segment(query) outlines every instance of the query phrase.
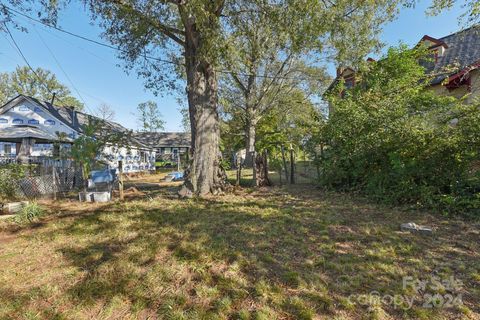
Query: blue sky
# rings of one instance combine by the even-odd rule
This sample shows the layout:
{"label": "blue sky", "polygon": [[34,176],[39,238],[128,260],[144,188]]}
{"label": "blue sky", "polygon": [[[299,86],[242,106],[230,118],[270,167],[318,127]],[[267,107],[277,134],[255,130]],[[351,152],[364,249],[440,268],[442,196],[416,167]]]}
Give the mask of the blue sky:
{"label": "blue sky", "polygon": [[[144,89],[143,80],[137,78],[136,73],[126,74],[121,66],[122,61],[116,58],[114,50],[98,46],[42,26],[29,23],[25,18],[18,21],[29,29],[28,34],[11,28],[16,41],[32,66],[50,70],[55,73],[59,80],[71,88],[74,95],[78,96],[67,78],[71,80],[88,106],[86,111],[95,110],[100,103],[107,103],[115,109],[116,115],[115,120],[128,128],[136,129],[137,125],[135,113],[137,104],[148,100],[153,100],[157,102],[165,120],[167,131],[182,131],[180,107],[175,96],[167,92],[161,96],[156,97]],[[436,17],[426,17],[425,10],[431,1],[422,1],[413,9],[402,9],[398,19],[386,25],[380,39],[388,46],[396,45],[401,41],[409,45],[413,45],[425,34],[435,37],[442,37],[459,29],[458,20],[461,10],[457,7]],[[66,30],[94,39],[104,42],[100,37],[101,30],[97,27],[92,25],[88,16],[80,5],[70,5],[60,16],[59,26]],[[0,72],[11,71],[18,65],[24,65],[23,60],[12,46],[6,35],[0,32]],[[332,64],[328,70],[333,74],[335,69]],[[54,59],[44,43],[54,52]],[[61,67],[56,63],[55,58],[59,62]]]}

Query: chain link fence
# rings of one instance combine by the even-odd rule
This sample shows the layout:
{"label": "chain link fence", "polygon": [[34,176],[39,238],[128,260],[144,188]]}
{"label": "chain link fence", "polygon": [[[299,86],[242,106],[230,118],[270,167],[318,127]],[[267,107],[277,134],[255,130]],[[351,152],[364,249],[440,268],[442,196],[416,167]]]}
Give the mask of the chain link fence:
{"label": "chain link fence", "polygon": [[62,160],[42,158],[29,158],[27,163],[18,161],[17,159],[5,157],[0,157],[0,173],[1,181],[0,199],[18,198],[19,199],[30,199],[46,197],[65,197],[71,192],[81,189],[84,184],[81,170],[72,160]]}
{"label": "chain link fence", "polygon": [[82,187],[84,183],[80,169],[73,167],[53,167],[44,167],[29,173],[23,178],[18,181],[18,190],[17,192],[19,197],[32,198],[65,196],[72,191],[78,190]]}

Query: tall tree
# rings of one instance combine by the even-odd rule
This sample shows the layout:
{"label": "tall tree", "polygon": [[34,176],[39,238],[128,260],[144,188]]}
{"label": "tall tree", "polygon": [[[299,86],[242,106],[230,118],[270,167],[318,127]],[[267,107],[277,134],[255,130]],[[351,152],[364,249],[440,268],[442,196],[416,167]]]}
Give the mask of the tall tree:
{"label": "tall tree", "polygon": [[72,96],[71,92],[68,87],[59,82],[55,75],[50,71],[40,68],[35,69],[34,72],[28,66],[17,67],[16,70],[10,73],[0,73],[0,104],[3,104],[12,98],[20,94],[22,94],[36,98],[40,100],[51,102],[54,92],[55,94],[55,105],[73,107],[78,111],[83,110],[84,106],[79,100]]}
{"label": "tall tree", "polygon": [[[187,172],[185,182],[180,194],[184,196],[201,195],[217,192],[223,188],[226,178],[221,166],[219,147],[218,80],[223,55],[229,54],[225,40],[237,30],[228,18],[242,13],[242,7],[266,13],[261,17],[268,20],[289,34],[302,35],[298,44],[315,42],[319,51],[323,50],[321,45],[323,40],[357,43],[355,54],[368,51],[377,43],[376,38],[380,24],[392,17],[400,0],[351,0],[321,1],[315,0],[285,1],[247,0],[232,1],[217,0],[84,0],[90,9],[93,19],[99,19],[106,39],[122,49],[121,58],[125,59],[127,68],[138,68],[138,73],[146,79],[146,87],[156,92],[172,86],[178,78],[174,76],[179,71],[186,82],[192,140],[192,162]],[[46,6],[42,16],[56,20],[58,8],[69,0],[59,1],[42,1]],[[12,5],[25,6],[26,1],[8,0]],[[340,59],[346,58],[350,52],[345,50],[338,50]]]}
{"label": "tall tree", "polygon": [[[275,109],[288,113],[287,107],[294,107],[296,104],[284,104],[295,91],[302,90],[306,105],[314,96],[318,99],[329,77],[326,73],[326,63],[332,61],[331,56],[341,62],[356,61],[363,57],[375,45],[375,37],[373,33],[381,19],[366,22],[359,20],[369,16],[363,10],[343,4],[343,8],[337,10],[332,6],[314,7],[324,19],[320,28],[315,32],[297,32],[309,27],[304,19],[289,18],[287,14],[282,14],[280,20],[267,18],[265,10],[256,10],[247,2],[237,3],[239,13],[229,18],[231,25],[235,26],[235,31],[224,41],[229,44],[229,54],[224,58],[230,73],[220,78],[221,89],[220,94],[222,105],[227,116],[237,118],[241,124],[240,130],[244,132],[244,144],[246,151],[245,165],[253,167],[253,183],[257,186],[256,175],[256,167],[253,163],[255,158],[258,126],[262,119]],[[373,26],[372,30],[353,31],[352,28],[365,28],[365,25]],[[283,13],[293,10],[288,6]],[[352,39],[351,32],[356,32],[356,36]],[[388,12],[383,18],[389,18]],[[314,51],[318,55],[311,55]]]}
{"label": "tall tree", "polygon": [[[449,10],[457,4],[461,4],[461,6],[464,11],[459,17],[459,21],[467,26],[471,26],[480,22],[480,1],[476,0],[432,0],[432,4],[429,9],[427,13],[433,15],[437,15],[445,10]],[[412,1],[412,4],[415,4],[415,1]]]}
{"label": "tall tree", "polygon": [[140,131],[147,132],[156,132],[164,130],[164,126],[165,122],[162,118],[162,116],[159,110],[157,103],[153,101],[148,101],[139,104],[137,108],[138,112],[138,120],[140,128]]}

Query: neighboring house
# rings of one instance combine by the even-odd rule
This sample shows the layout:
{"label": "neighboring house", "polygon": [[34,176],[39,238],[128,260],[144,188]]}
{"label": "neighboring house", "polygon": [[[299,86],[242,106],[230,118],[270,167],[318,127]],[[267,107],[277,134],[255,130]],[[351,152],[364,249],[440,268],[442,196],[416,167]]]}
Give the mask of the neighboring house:
{"label": "neighboring house", "polygon": [[[480,95],[480,26],[475,26],[440,38],[436,38],[426,35],[421,38],[418,44],[425,44],[432,53],[432,61],[424,64],[427,74],[435,76],[429,85],[429,89],[441,95],[450,95],[459,98],[465,97],[465,102],[470,103]],[[340,79],[344,79],[346,89],[355,85],[355,71],[350,68],[338,68],[336,78],[327,90],[331,89]]]}
{"label": "neighboring house", "polygon": [[83,134],[83,128],[89,123],[89,119],[94,119],[102,121],[102,129],[121,135],[127,140],[120,145],[109,145],[105,147],[98,159],[113,168],[118,167],[118,161],[123,160],[124,173],[154,170],[155,151],[137,140],[128,129],[114,122],[106,121],[84,113],[76,111],[72,108],[61,107],[55,106],[47,102],[43,102],[31,97],[20,95],[0,107],[0,157],[7,158],[27,159],[34,162],[43,158],[58,158],[62,153],[67,154],[74,140]]}
{"label": "neighboring house", "polygon": [[134,134],[134,137],[149,147],[155,150],[157,159],[160,160],[176,160],[178,154],[184,160],[189,158],[189,150],[191,146],[191,134],[184,132],[139,132]]}

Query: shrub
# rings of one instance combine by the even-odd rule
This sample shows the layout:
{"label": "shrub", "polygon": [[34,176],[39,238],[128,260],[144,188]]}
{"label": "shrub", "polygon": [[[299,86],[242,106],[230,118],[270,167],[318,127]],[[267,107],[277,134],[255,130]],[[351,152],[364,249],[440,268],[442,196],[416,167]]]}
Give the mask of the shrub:
{"label": "shrub", "polygon": [[44,214],[44,209],[39,205],[35,202],[30,202],[32,203],[29,203],[25,206],[16,214],[15,221],[18,223],[32,222],[36,220],[39,217]]}
{"label": "shrub", "polygon": [[23,165],[15,164],[10,164],[6,165],[0,166],[0,202],[2,202],[16,198],[16,193],[18,184],[18,180],[25,176],[25,168]]}
{"label": "shrub", "polygon": [[480,179],[474,179],[476,170],[473,165],[479,158],[478,152],[480,145],[480,111],[478,105],[465,105],[455,98],[439,96],[424,88],[430,81],[424,74],[423,67],[418,64],[418,52],[402,48],[390,50],[386,59],[371,64],[358,74],[359,85],[343,93],[343,99],[338,94],[330,96],[330,103],[333,111],[328,122],[321,132],[321,137],[328,146],[323,159],[324,173],[322,183],[326,186],[347,190],[359,191],[381,202],[396,204],[411,204],[438,209],[445,213],[476,212],[480,211]]}

